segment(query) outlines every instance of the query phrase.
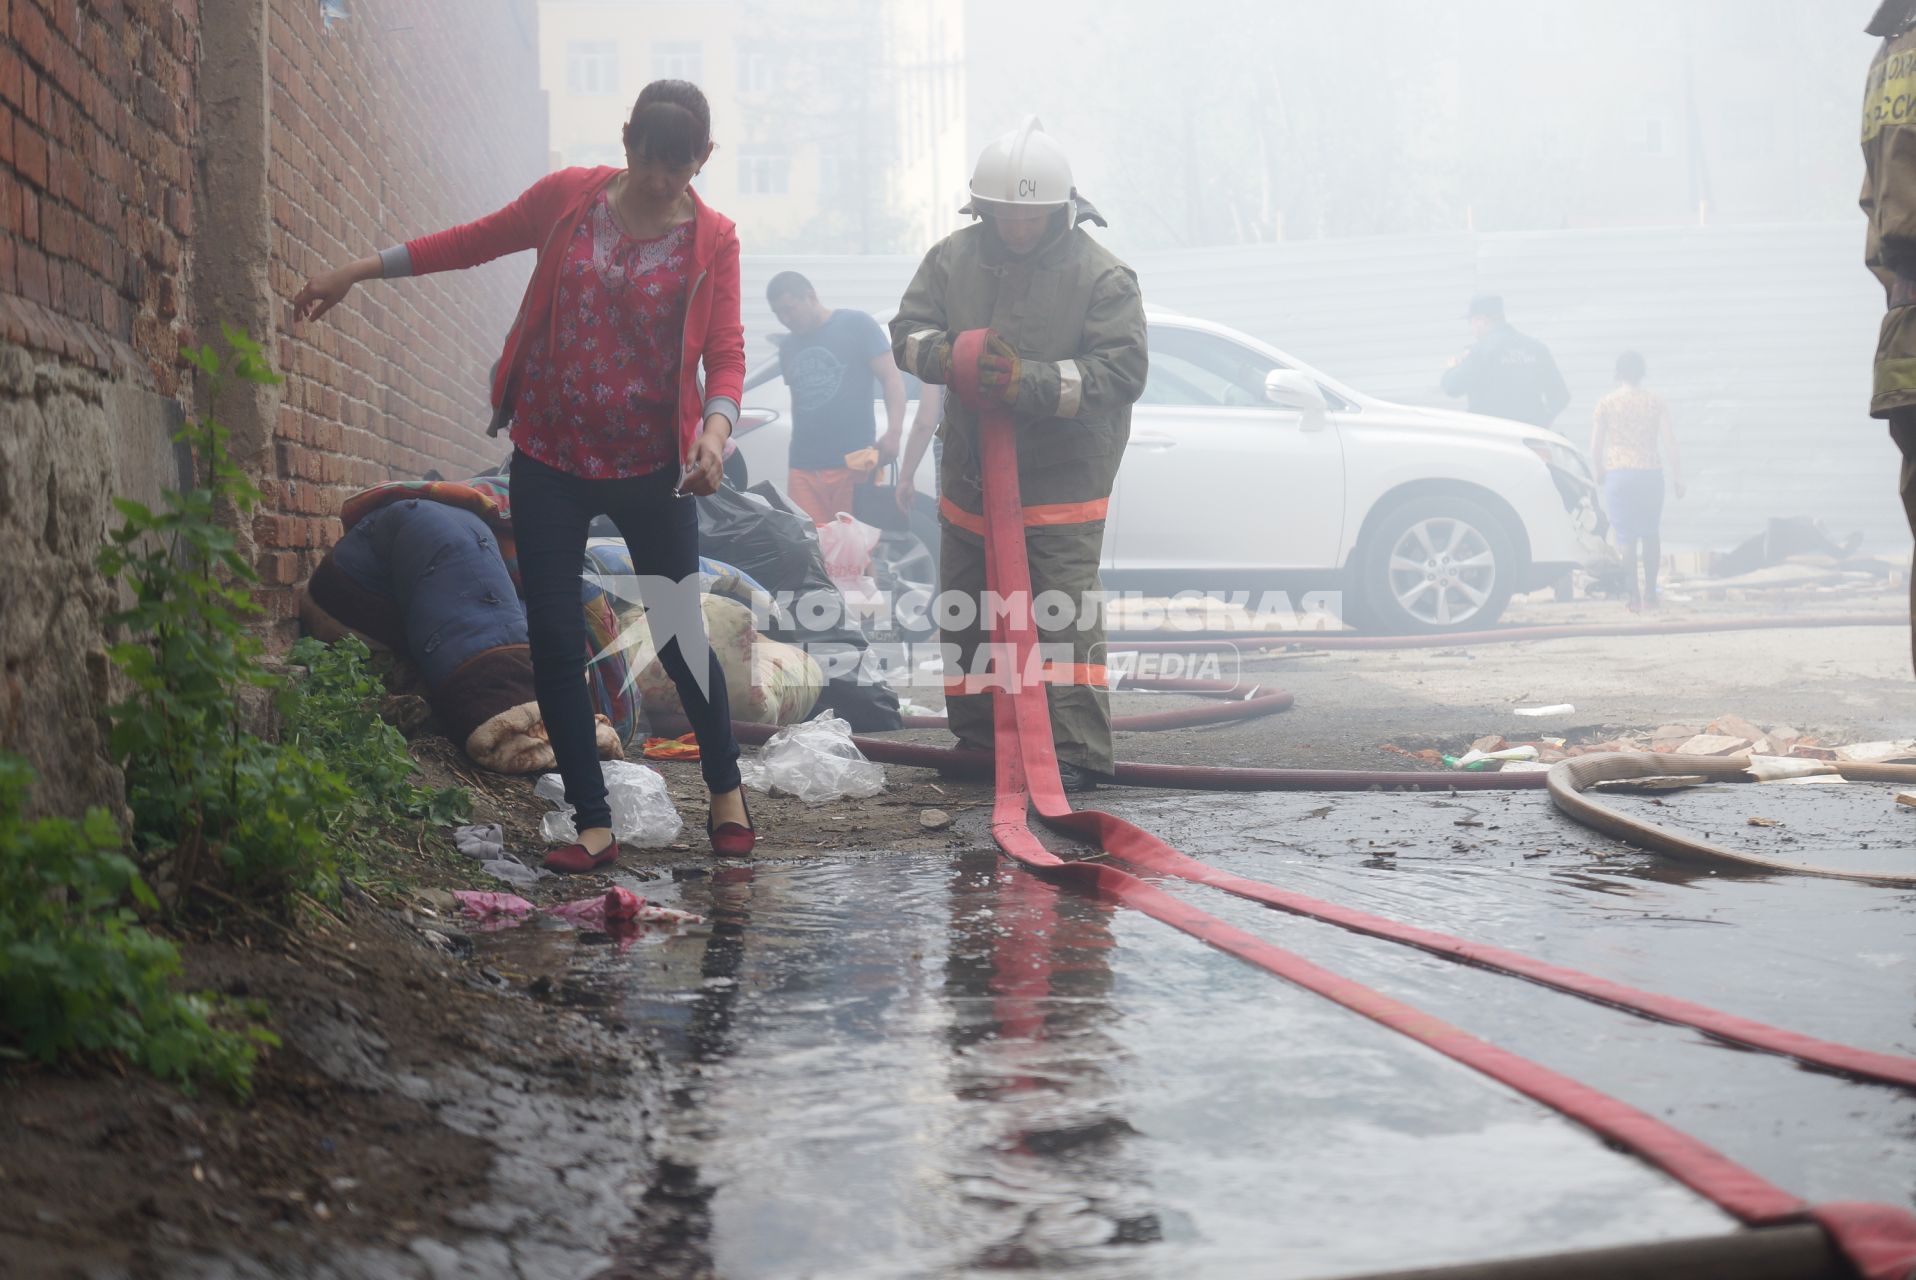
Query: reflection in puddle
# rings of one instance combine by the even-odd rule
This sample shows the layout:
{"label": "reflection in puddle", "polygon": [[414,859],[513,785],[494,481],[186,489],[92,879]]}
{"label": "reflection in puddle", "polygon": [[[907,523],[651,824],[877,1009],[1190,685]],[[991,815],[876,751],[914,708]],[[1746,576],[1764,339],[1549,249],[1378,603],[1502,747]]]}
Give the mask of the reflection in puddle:
{"label": "reflection in puddle", "polygon": [[[1021,1270],[1103,1277],[1157,1277],[1181,1267],[1205,1275],[1311,1276],[1719,1232],[1729,1225],[1713,1208],[1536,1106],[1421,1048],[1135,914],[1056,889],[987,852],[949,860],[891,855],[682,873],[677,904],[706,914],[711,924],[622,955],[530,935],[489,940],[489,950],[531,944],[612,999],[606,1010],[659,1052],[670,1089],[668,1114],[648,1118],[661,1166],[609,1275],[946,1276]],[[1290,925],[1275,917],[1254,926],[1285,943]]]}

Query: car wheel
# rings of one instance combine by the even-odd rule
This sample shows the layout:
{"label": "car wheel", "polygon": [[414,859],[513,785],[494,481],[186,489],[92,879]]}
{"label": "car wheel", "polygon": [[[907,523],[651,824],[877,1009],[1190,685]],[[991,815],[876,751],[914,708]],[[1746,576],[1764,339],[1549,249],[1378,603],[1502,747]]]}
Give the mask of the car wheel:
{"label": "car wheel", "polygon": [[1359,622],[1368,630],[1390,634],[1428,634],[1483,629],[1495,623],[1510,600],[1518,568],[1514,546],[1500,521],[1482,505],[1464,498],[1430,497],[1410,500],[1388,511],[1374,528],[1361,553],[1355,583]]}
{"label": "car wheel", "polygon": [[894,601],[901,601],[910,593],[920,593],[925,603],[925,618],[898,616],[895,620],[897,637],[908,640],[923,640],[935,635],[936,627],[930,620],[930,603],[937,590],[940,530],[937,518],[928,504],[921,501],[910,510],[908,529],[885,532],[874,552],[872,560],[873,577],[881,589],[892,593]]}

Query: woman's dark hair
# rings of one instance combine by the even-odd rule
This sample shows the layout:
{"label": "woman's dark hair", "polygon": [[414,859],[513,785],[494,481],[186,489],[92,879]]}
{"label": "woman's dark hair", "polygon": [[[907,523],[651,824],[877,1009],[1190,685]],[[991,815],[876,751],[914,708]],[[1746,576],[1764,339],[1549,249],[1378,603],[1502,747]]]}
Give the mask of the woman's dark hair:
{"label": "woman's dark hair", "polygon": [[1646,365],[1642,355],[1634,351],[1626,351],[1616,359],[1616,375],[1619,380],[1633,385],[1641,383],[1646,373]]}
{"label": "woman's dark hair", "polygon": [[700,88],[686,80],[656,80],[647,85],[640,94],[623,132],[624,147],[634,156],[659,163],[671,168],[682,168],[702,160],[710,142],[711,119],[709,105]]}

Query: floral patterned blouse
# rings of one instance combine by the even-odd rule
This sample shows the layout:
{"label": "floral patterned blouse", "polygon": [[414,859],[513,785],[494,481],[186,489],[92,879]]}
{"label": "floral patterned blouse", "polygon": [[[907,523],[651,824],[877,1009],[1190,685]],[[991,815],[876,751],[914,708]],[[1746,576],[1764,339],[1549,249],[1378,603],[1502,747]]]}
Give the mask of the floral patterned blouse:
{"label": "floral patterned blouse", "polygon": [[1666,404],[1654,393],[1638,387],[1620,386],[1599,400],[1593,414],[1596,426],[1603,434],[1603,456],[1599,461],[1604,470],[1661,469],[1660,431],[1668,416]]}
{"label": "floral patterned blouse", "polygon": [[603,191],[574,235],[561,268],[555,305],[556,352],[542,332],[533,342],[515,404],[512,439],[516,448],[540,462],[584,479],[608,479],[644,475],[678,463],[678,380],[691,260],[692,223],[683,223],[656,239],[636,240],[619,229]]}

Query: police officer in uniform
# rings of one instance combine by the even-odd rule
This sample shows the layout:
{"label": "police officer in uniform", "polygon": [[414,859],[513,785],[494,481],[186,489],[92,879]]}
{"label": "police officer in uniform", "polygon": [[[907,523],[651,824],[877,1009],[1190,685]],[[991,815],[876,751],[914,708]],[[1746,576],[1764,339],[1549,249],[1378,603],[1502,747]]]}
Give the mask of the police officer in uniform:
{"label": "police officer in uniform", "polygon": [[1471,300],[1467,316],[1475,340],[1463,355],[1454,360],[1442,379],[1443,391],[1453,397],[1466,396],[1469,411],[1547,428],[1569,402],[1569,392],[1550,352],[1542,343],[1512,328],[1505,320],[1503,298],[1493,295],[1479,295]]}
{"label": "police officer in uniform", "polygon": [[[1044,676],[1065,789],[1087,790],[1114,768],[1098,580],[1106,510],[1129,433],[1131,406],[1143,392],[1147,368],[1146,325],[1137,276],[1085,230],[1106,222],[1074,189],[1065,152],[1032,118],[984,148],[975,166],[966,212],[979,219],[932,247],[916,273],[890,326],[896,362],[928,384],[949,383],[954,339],[967,330],[990,328],[994,335],[980,364],[982,390],[1012,412],[1032,591],[1040,607],[1033,611],[1040,644],[1054,654],[1068,646],[1071,660],[1048,663]],[[977,413],[948,395],[940,437],[941,592],[972,600],[971,621],[948,614],[940,619],[948,654],[955,646],[961,667],[946,671],[948,723],[962,746],[988,751],[994,738],[990,694],[963,682],[978,675],[977,655],[990,630],[982,599],[986,584],[982,485]]]}

